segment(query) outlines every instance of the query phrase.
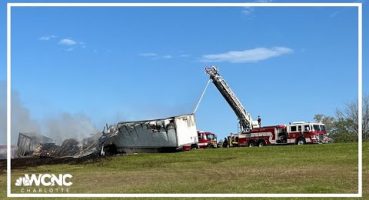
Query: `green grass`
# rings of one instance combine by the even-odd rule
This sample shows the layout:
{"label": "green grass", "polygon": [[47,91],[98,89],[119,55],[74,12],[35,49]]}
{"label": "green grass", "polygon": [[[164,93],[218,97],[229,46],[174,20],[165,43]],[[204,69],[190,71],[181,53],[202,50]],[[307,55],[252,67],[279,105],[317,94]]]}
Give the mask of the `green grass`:
{"label": "green grass", "polygon": [[[153,154],[141,154],[125,156],[117,156],[94,162],[79,164],[48,165],[22,169],[12,170],[12,181],[26,173],[71,173],[73,177],[73,184],[70,188],[70,193],[357,193],[357,143],[348,144],[307,145],[301,146],[271,146],[260,148],[240,148],[196,150],[188,152]],[[364,143],[363,149],[364,159],[364,192],[369,193],[367,188],[368,166],[368,161],[366,156],[369,151],[369,143]],[[5,179],[6,175],[2,172],[0,182],[0,186],[5,192],[6,184]],[[12,192],[19,192],[18,188],[14,186]],[[3,193],[0,198],[6,197]]]}

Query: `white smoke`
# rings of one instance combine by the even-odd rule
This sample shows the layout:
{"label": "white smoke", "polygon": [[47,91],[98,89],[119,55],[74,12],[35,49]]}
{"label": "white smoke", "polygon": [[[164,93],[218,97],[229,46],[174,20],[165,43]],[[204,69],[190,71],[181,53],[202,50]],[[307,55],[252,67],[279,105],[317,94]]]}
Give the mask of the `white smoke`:
{"label": "white smoke", "polygon": [[12,97],[11,101],[12,101],[11,107],[12,111],[12,118],[11,122],[12,126],[11,129],[12,141],[13,145],[17,140],[16,140],[19,132],[27,133],[31,132],[32,133],[40,133],[40,127],[37,121],[31,118],[29,110],[24,106],[22,102],[18,93],[19,92],[13,91],[12,93]]}
{"label": "white smoke", "polygon": [[61,144],[63,140],[68,138],[72,138],[76,139],[80,141],[84,138],[96,133],[97,131],[96,127],[95,127],[90,119],[86,116],[82,114],[75,114],[63,113],[55,117],[44,120],[45,127],[43,127],[44,134],[54,139],[56,143]]}
{"label": "white smoke", "polygon": [[[70,138],[80,140],[98,132],[96,128],[88,117],[82,114],[78,114],[62,113],[52,117],[47,117],[40,121],[32,119],[29,109],[25,107],[18,92],[12,90],[12,118],[11,143],[16,144],[19,132],[41,134],[50,137],[60,144],[64,140]],[[6,144],[6,133],[7,129],[6,114],[6,81],[0,81],[0,144]]]}
{"label": "white smoke", "polygon": [[[19,132],[32,132],[36,133],[40,131],[40,127],[36,121],[31,119],[30,114],[28,109],[24,107],[19,97],[19,93],[12,91],[12,121],[11,140],[11,144],[15,144],[17,140]],[[6,81],[0,81],[0,128],[1,126],[0,133],[0,144],[6,144],[6,138],[7,124],[6,117],[7,119],[6,94]]]}

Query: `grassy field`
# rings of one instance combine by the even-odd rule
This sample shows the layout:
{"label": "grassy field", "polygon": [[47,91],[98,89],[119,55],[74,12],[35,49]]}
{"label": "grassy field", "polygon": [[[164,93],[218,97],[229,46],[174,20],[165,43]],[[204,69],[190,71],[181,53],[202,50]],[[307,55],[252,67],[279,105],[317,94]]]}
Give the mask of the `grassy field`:
{"label": "grassy field", "polygon": [[[12,181],[26,173],[69,173],[73,175],[73,184],[70,188],[70,193],[357,193],[357,144],[346,144],[309,145],[299,146],[292,145],[286,146],[271,146],[260,148],[241,148],[196,150],[188,152],[153,154],[140,154],[124,156],[115,156],[98,161],[81,164],[48,165],[16,170],[12,170]],[[369,143],[365,143],[363,147],[364,163],[364,193],[369,194],[368,185],[368,164]],[[4,192],[6,185],[4,172],[1,173],[0,186]],[[13,186],[12,192],[20,192],[18,187]],[[0,199],[6,196],[1,194]]]}

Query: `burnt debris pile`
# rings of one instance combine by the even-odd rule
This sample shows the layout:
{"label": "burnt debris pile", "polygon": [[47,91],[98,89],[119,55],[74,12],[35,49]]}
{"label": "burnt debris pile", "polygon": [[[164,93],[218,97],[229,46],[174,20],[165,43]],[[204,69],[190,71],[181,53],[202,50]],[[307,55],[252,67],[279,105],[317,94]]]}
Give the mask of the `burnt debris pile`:
{"label": "burnt debris pile", "polygon": [[17,146],[17,157],[20,158],[28,157],[51,158],[58,158],[69,157],[78,158],[88,156],[92,154],[98,154],[100,149],[99,142],[99,138],[101,137],[101,133],[97,133],[89,137],[85,138],[81,141],[71,138],[65,140],[58,146],[52,139],[45,136],[33,133],[19,133],[18,141]]}

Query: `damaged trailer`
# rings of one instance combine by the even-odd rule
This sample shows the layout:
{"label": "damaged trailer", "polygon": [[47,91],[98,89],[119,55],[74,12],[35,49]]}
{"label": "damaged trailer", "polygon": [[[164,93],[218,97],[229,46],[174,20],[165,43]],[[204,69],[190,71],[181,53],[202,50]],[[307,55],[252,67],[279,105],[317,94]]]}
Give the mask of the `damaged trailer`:
{"label": "damaged trailer", "polygon": [[103,131],[103,136],[100,138],[101,154],[110,153],[124,153],[147,152],[171,152],[181,150],[185,147],[195,147],[198,141],[198,137],[194,114],[188,114],[184,115],[176,116],[162,119],[158,119],[138,121],[122,122],[109,127],[106,131]]}
{"label": "damaged trailer", "polygon": [[19,133],[17,147],[17,157],[22,158],[28,157],[47,158],[56,158],[69,157],[78,158],[93,155],[93,154],[98,155],[99,149],[98,143],[98,139],[101,135],[101,133],[97,133],[89,137],[85,138],[80,142],[76,139],[70,138],[65,140],[59,145],[56,144],[53,139],[40,134],[32,133]]}
{"label": "damaged trailer", "polygon": [[38,134],[34,133],[19,133],[17,145],[17,155],[18,157],[31,156],[39,144],[52,143],[53,143],[53,140],[50,138],[43,135]]}

